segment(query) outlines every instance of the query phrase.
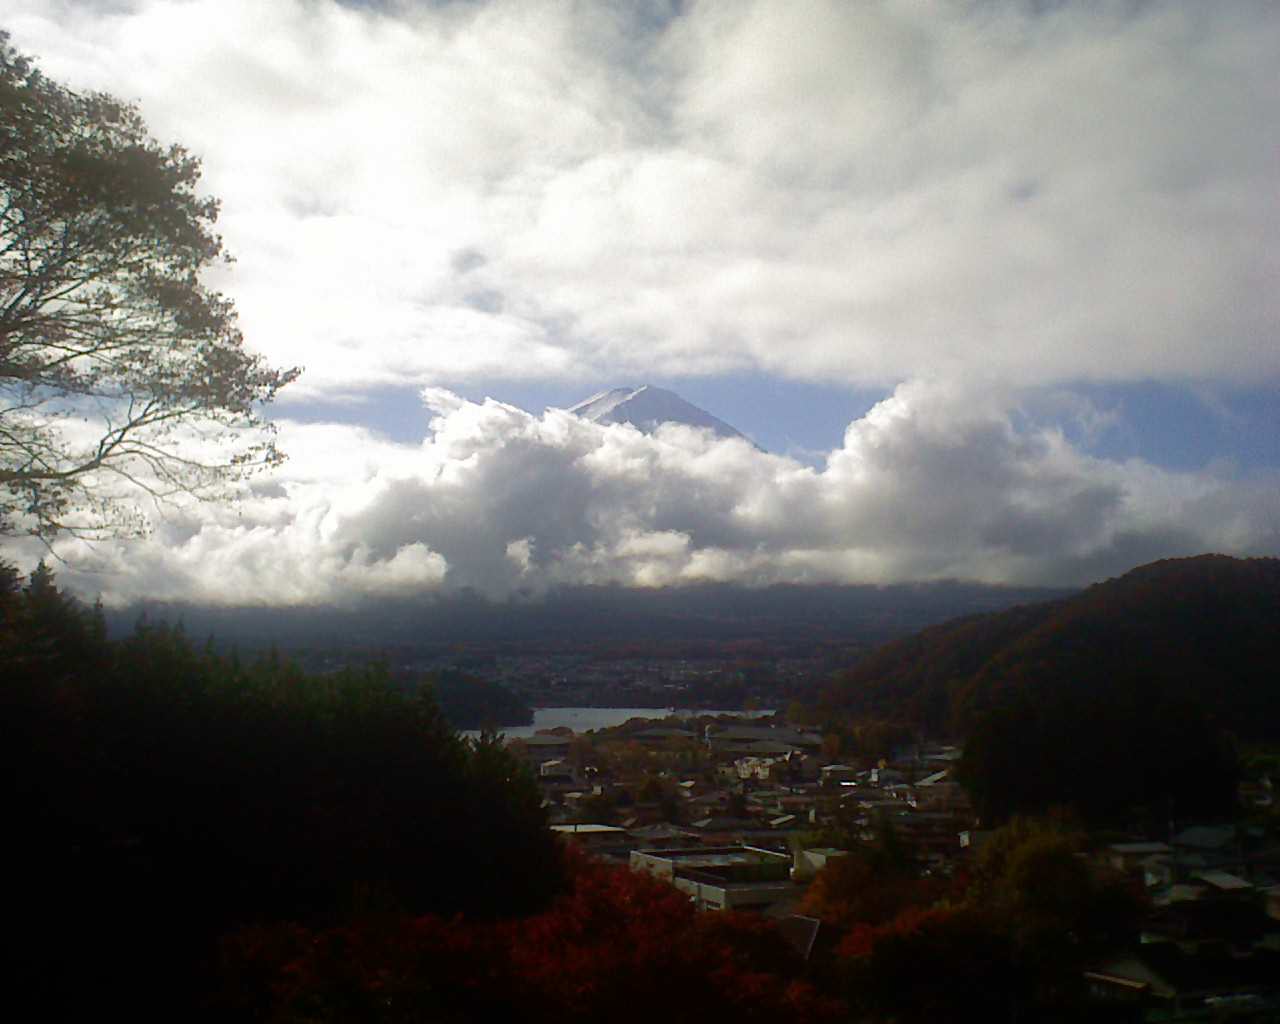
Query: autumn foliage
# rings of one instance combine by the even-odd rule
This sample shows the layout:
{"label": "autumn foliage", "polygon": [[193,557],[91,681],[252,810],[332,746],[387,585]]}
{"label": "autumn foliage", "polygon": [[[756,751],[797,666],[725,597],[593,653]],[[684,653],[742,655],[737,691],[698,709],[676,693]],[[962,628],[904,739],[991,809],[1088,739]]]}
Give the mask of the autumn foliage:
{"label": "autumn foliage", "polygon": [[840,1019],[842,1004],[819,995],[800,975],[802,964],[769,921],[742,914],[697,914],[684,895],[659,880],[592,861],[567,850],[571,887],[548,911],[527,918],[485,923],[434,916],[369,918],[341,928],[313,931],[292,926],[241,931],[224,945],[222,1010],[255,1019],[278,1021],[442,1021],[487,1019],[491,1011],[529,1021],[623,1021],[737,1019],[801,1019],[814,1022]]}
{"label": "autumn foliage", "polygon": [[842,929],[885,924],[907,910],[931,906],[949,892],[950,886],[944,880],[916,877],[913,872],[884,870],[868,857],[853,854],[831,860],[817,875],[806,892],[800,906],[801,913],[815,917],[832,926]]}
{"label": "autumn foliage", "polygon": [[1023,995],[1023,982],[1015,966],[1014,949],[1001,923],[976,908],[965,906],[943,906],[931,908],[910,907],[886,924],[857,926],[846,935],[837,952],[845,968],[847,987],[856,1006],[874,1016],[880,1014],[904,1021],[1002,1019]]}

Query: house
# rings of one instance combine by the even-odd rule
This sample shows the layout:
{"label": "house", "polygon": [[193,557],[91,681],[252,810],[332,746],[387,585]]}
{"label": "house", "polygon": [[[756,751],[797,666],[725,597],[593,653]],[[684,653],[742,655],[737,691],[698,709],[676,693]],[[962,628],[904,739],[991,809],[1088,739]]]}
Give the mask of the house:
{"label": "house", "polygon": [[785,763],[781,758],[771,757],[748,756],[735,759],[734,766],[739,780],[756,779],[766,781],[770,779],[772,775],[785,773]]}
{"label": "house", "polygon": [[1262,890],[1261,895],[1264,912],[1271,918],[1280,922],[1280,885],[1275,885]]}
{"label": "house", "polygon": [[682,848],[701,846],[701,837],[688,829],[669,823],[662,822],[648,825],[636,825],[628,829],[636,848]]}
{"label": "house", "polygon": [[1136,1019],[1159,1020],[1272,1021],[1280,1011],[1280,954],[1262,953],[1246,956],[1188,953],[1174,943],[1144,945],[1095,967],[1084,974],[1092,997],[1101,1002],[1135,1004],[1146,1012]]}
{"label": "house", "polygon": [[646,747],[662,749],[675,743],[696,743],[699,738],[693,730],[661,726],[642,730],[631,734],[628,738],[632,741]]}
{"label": "house", "polygon": [[859,771],[854,767],[842,764],[834,764],[825,766],[820,769],[820,777],[823,785],[833,787],[841,784],[854,782]]}
{"label": "house", "polygon": [[1110,844],[1107,849],[1107,860],[1114,869],[1126,874],[1135,875],[1141,870],[1141,865],[1153,856],[1169,856],[1173,851],[1168,844],[1161,842],[1127,842]]}
{"label": "house", "polygon": [[508,745],[522,752],[525,759],[532,767],[539,767],[544,761],[569,758],[572,738],[548,733],[539,733],[531,736],[509,741]]}
{"label": "house", "polygon": [[787,914],[777,920],[778,932],[803,960],[808,961],[813,955],[822,926],[821,921],[816,918],[794,914]]}
{"label": "house", "polygon": [[1214,898],[1243,898],[1252,899],[1256,889],[1252,884],[1236,875],[1220,870],[1204,870],[1196,873],[1194,877],[1205,884],[1209,894]]}
{"label": "house", "polygon": [[792,878],[798,881],[808,881],[831,860],[848,855],[847,851],[829,847],[819,848],[796,849],[793,855]]}
{"label": "house", "polygon": [[994,830],[988,829],[966,829],[958,832],[959,845],[962,850],[967,851],[971,854],[976,854],[991,838],[994,834]]}
{"label": "house", "polygon": [[793,751],[819,751],[823,740],[820,735],[784,727],[753,726],[739,725],[724,727],[711,725],[707,727],[706,738],[708,747],[713,754],[729,755],[784,756]]}
{"label": "house", "polygon": [[1242,806],[1258,809],[1267,809],[1274,806],[1275,788],[1274,782],[1270,776],[1264,776],[1259,780],[1242,780],[1238,785],[1237,792],[1238,800]]}
{"label": "house", "polygon": [[1153,854],[1140,862],[1137,874],[1141,877],[1144,887],[1149,890],[1166,890],[1173,886],[1174,880],[1174,872],[1172,859],[1168,855],[1162,854]]}
{"label": "house", "polygon": [[1219,855],[1226,853],[1236,841],[1236,832],[1233,826],[1191,826],[1178,833],[1173,839],[1174,847]]}
{"label": "house", "polygon": [[795,900],[800,890],[791,879],[792,858],[786,854],[746,845],[732,845],[697,849],[633,850],[630,859],[631,869],[646,872],[667,881],[680,891],[686,893],[699,910],[763,910]]}
{"label": "house", "polygon": [[1280,936],[1280,929],[1262,906],[1249,900],[1202,898],[1193,900],[1179,900],[1157,908],[1147,917],[1142,926],[1142,940],[1144,944],[1174,943],[1187,952],[1206,950],[1229,950],[1234,956],[1242,956]]}
{"label": "house", "polygon": [[562,824],[549,826],[550,830],[566,839],[592,850],[614,849],[629,843],[629,835],[625,828],[601,824]]}

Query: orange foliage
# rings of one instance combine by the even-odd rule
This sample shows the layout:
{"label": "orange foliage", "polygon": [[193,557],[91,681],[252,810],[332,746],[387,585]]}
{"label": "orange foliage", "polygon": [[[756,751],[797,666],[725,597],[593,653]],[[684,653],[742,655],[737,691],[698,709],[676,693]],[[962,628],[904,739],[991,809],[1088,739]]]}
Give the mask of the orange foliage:
{"label": "orange foliage", "polygon": [[889,921],[908,908],[930,906],[944,896],[948,888],[947,883],[934,879],[922,879],[896,872],[878,869],[865,858],[854,854],[830,860],[814,879],[800,905],[800,913],[820,918],[826,923],[839,928],[853,928],[859,925],[878,925]]}

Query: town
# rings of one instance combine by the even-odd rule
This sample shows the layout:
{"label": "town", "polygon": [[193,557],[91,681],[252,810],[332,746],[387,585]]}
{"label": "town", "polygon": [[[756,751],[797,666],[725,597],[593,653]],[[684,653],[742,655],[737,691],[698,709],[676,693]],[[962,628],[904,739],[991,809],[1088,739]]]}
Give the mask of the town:
{"label": "town", "polygon": [[[840,737],[779,722],[702,717],[630,723],[581,735],[559,729],[508,742],[534,773],[555,832],[598,857],[665,880],[704,911],[753,911],[775,920],[803,958],[827,958],[858,921],[840,902],[856,894],[834,892],[838,883],[814,883],[839,858],[862,858],[891,846],[896,863],[884,865],[886,888],[906,873],[938,893],[975,874],[993,830],[981,828],[956,772],[963,750],[917,737],[881,735],[879,747],[861,755],[841,748]],[[1087,989],[1097,1006],[1135,1014],[1126,1020],[1272,1020],[1280,1010],[1280,850],[1273,776],[1267,773],[1239,783],[1239,818],[1233,822],[1169,821],[1159,836],[1088,830],[1075,824],[1074,856],[1101,880],[1125,887],[1133,901],[1132,940],[1082,966]],[[858,874],[855,885],[875,887],[877,877]]]}

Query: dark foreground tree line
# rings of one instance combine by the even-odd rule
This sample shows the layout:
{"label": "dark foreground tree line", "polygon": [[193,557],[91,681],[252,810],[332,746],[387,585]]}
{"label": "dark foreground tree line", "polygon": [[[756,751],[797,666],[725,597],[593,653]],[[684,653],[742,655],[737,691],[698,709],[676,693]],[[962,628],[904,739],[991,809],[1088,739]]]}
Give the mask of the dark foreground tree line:
{"label": "dark foreground tree line", "polygon": [[805,1020],[820,1024],[846,1019],[844,1002],[806,979],[802,960],[773,923],[757,915],[700,913],[669,884],[565,850],[567,884],[558,898],[542,913],[493,921],[435,915],[363,915],[331,929],[310,929],[289,925],[245,929],[228,937],[221,947],[221,988],[215,995],[216,1005],[231,1017],[285,1022],[379,1022],[513,1020],[566,1024],[609,1021]]}
{"label": "dark foreground tree line", "polygon": [[268,655],[248,663],[195,646],[177,627],[144,625],[122,642],[107,642],[99,616],[60,592],[44,568],[26,582],[6,566],[0,584],[0,662],[3,666],[4,777],[9,780],[17,908],[28,956],[22,974],[50,1000],[79,991],[131,1002],[141,992],[178,1001],[198,989],[219,935],[252,922],[287,920],[320,927],[362,908],[494,917],[540,910],[563,885],[562,865],[532,781],[496,741],[463,742],[445,722],[427,689],[409,697],[376,665],[310,678],[289,662]]}
{"label": "dark foreground tree line", "polygon": [[1131,939],[1145,906],[1141,888],[1080,858],[1082,835],[1059,823],[1019,820],[997,834],[969,872],[948,880],[921,878],[875,849],[858,849],[822,869],[800,911],[822,920],[824,929],[803,958],[772,920],[753,914],[697,911],[686,896],[662,881],[565,850],[567,886],[546,911],[491,922],[429,915],[364,914],[337,927],[316,929],[287,924],[242,929],[223,940],[215,1004],[230,1017],[278,1022],[523,1020],[543,1024],[721,1020],[913,1022],[1015,1020],[1074,1021],[1099,1012],[1089,1001],[1083,976],[1087,964]]}

